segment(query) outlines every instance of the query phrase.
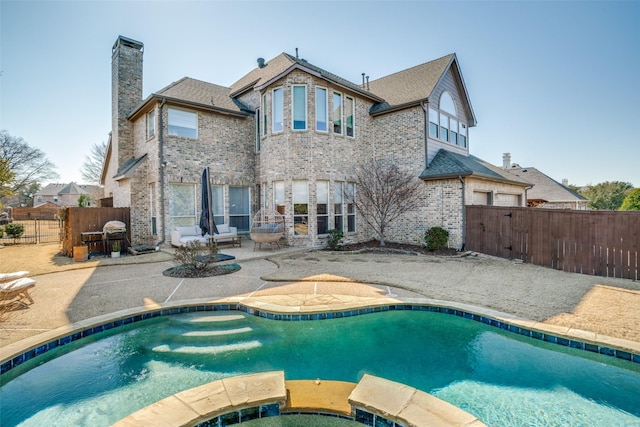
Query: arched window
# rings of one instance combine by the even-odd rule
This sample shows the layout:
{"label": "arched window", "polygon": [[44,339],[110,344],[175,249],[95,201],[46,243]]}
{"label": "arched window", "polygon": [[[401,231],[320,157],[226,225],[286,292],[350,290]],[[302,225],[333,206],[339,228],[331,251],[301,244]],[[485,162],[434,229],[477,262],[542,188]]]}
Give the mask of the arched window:
{"label": "arched window", "polygon": [[449,92],[444,91],[441,95],[439,107],[440,111],[444,111],[454,116],[456,116],[456,109],[455,104],[452,97]]}

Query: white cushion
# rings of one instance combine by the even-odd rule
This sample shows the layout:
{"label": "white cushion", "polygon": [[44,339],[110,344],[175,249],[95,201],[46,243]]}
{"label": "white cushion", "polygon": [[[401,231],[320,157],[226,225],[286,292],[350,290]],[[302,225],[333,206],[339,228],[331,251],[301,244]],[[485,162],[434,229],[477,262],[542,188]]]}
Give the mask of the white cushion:
{"label": "white cushion", "polygon": [[4,282],[11,281],[24,277],[28,275],[28,271],[17,271],[19,272],[7,273],[0,273],[0,282]]}
{"label": "white cushion", "polygon": [[220,224],[216,226],[219,234],[228,233],[230,232],[230,229],[228,224]]}
{"label": "white cushion", "polygon": [[2,284],[0,288],[2,292],[12,292],[16,291],[36,285],[36,280],[29,278],[22,278],[13,281]]}

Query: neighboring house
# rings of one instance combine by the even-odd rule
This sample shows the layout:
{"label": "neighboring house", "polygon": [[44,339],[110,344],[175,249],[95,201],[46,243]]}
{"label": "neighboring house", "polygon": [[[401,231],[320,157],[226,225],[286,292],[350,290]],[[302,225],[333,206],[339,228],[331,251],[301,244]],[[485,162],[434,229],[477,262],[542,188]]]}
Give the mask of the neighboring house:
{"label": "neighboring house", "polygon": [[533,167],[522,168],[517,164],[511,164],[510,153],[504,153],[503,158],[503,167],[510,173],[531,183],[533,187],[527,190],[527,206],[558,209],[586,210],[588,200],[565,185],[558,182]]}
{"label": "neighboring house", "polygon": [[34,207],[38,207],[46,203],[51,203],[60,207],[65,206],[77,206],[79,197],[84,194],[89,197],[89,206],[96,206],[96,201],[102,198],[104,191],[101,186],[77,184],[74,182],[66,184],[61,184],[55,183],[49,184],[37,192],[34,196]]}
{"label": "neighboring house", "polygon": [[450,231],[450,244],[460,249],[464,244],[464,204],[498,204],[523,206],[528,182],[469,154],[470,128],[477,124],[455,53],[373,81],[355,84],[285,52],[268,61],[259,58],[256,67],[229,88],[185,77],[142,99],[142,43],[120,36],[112,49],[112,126],[102,177],[106,198],[112,198],[114,207],[131,207],[132,241],[153,245],[167,243],[173,226],[198,224],[200,209],[200,178],[204,167],[209,167],[213,199],[214,220],[248,231],[253,214],[262,208],[274,209],[285,215],[287,243],[297,246],[317,246],[325,244],[327,229],[343,229],[346,241],[362,241],[374,237],[346,195],[359,194],[354,182],[356,165],[375,159],[389,159],[421,180],[421,208],[406,213],[387,228],[387,240],[420,243],[428,227],[441,226]]}

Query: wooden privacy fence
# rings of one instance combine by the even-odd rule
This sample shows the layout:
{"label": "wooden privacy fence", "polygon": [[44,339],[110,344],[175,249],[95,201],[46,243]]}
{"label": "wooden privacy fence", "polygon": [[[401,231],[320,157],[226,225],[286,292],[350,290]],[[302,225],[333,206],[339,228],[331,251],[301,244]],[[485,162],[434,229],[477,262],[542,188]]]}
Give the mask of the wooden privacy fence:
{"label": "wooden privacy fence", "polygon": [[83,246],[81,233],[94,232],[102,232],[105,224],[109,221],[120,221],[126,224],[126,233],[127,237],[122,243],[122,250],[126,251],[130,240],[130,208],[109,208],[87,207],[83,208],[75,207],[68,208],[65,220],[65,229],[62,252],[69,256],[73,256],[73,247],[78,246]]}
{"label": "wooden privacy fence", "polygon": [[526,262],[565,271],[608,277],[614,277],[638,280],[640,271],[640,212],[632,211],[583,211],[511,207],[477,206],[466,206],[466,249],[509,259],[520,259]]}

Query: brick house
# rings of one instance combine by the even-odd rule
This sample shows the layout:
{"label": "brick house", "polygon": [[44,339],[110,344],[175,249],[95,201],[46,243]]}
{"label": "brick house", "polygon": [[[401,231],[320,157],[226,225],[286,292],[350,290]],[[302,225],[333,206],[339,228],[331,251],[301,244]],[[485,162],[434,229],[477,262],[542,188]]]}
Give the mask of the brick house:
{"label": "brick house", "polygon": [[103,191],[102,187],[96,185],[76,184],[74,181],[67,184],[51,183],[38,191],[34,196],[34,207],[38,207],[44,204],[48,203],[56,205],[60,207],[65,206],[77,206],[79,197],[82,195],[88,196],[88,206],[96,206],[97,202],[102,196]]}
{"label": "brick house", "polygon": [[132,240],[137,243],[166,244],[173,226],[198,224],[200,208],[200,178],[203,168],[209,167],[215,220],[248,231],[253,213],[262,208],[275,209],[286,215],[286,240],[293,246],[323,246],[328,228],[342,228],[348,241],[362,241],[374,237],[344,194],[359,194],[354,182],[354,166],[373,159],[391,160],[421,180],[421,208],[406,214],[387,229],[387,240],[420,243],[427,228],[439,225],[449,230],[451,247],[464,247],[464,204],[524,205],[527,181],[469,154],[470,128],[477,124],[455,53],[373,81],[355,84],[285,52],[268,61],[259,58],[256,67],[229,88],[185,77],[142,99],[142,43],[120,36],[112,49],[112,127],[102,177],[106,197],[113,197],[113,207],[131,207]]}

